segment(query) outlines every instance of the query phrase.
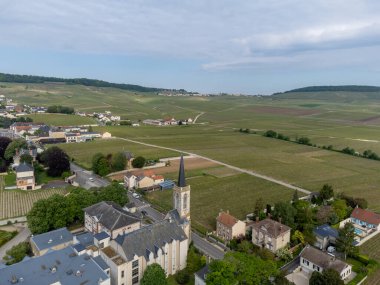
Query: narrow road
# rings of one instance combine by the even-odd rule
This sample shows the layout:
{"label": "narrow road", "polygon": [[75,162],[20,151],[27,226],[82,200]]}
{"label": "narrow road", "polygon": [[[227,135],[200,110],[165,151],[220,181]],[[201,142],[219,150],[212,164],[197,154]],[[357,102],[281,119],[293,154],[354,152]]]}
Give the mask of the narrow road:
{"label": "narrow road", "polygon": [[204,159],[215,163],[226,167],[237,171],[239,172],[248,174],[277,184],[281,185],[290,189],[296,190],[303,193],[308,194],[312,193],[311,192],[311,191],[301,188],[280,180],[264,175],[258,173],[253,171],[241,168],[222,162],[203,156],[193,153],[187,152],[182,150],[166,147],[151,144],[133,140],[124,138],[116,137],[115,138],[134,143],[157,148],[164,149],[190,155]]}
{"label": "narrow road", "polygon": [[1,247],[0,248],[0,262],[1,262],[6,254],[6,252],[14,246],[18,244],[27,240],[27,239],[31,234],[30,230],[29,229],[26,224],[25,228],[20,231],[16,236]]}
{"label": "narrow road", "polygon": [[203,112],[199,114],[194,118],[193,124],[195,124],[198,118],[204,114],[206,113],[204,112]]}

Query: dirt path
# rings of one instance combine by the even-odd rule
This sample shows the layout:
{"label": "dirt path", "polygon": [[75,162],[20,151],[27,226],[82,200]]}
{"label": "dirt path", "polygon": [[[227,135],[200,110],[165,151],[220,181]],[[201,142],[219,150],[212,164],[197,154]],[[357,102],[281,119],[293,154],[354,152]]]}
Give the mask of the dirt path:
{"label": "dirt path", "polygon": [[204,159],[229,168],[235,170],[239,172],[244,173],[263,179],[283,186],[291,189],[299,191],[306,194],[310,194],[312,192],[311,191],[298,187],[280,180],[264,175],[258,173],[253,171],[241,168],[222,162],[203,156],[193,153],[187,152],[182,150],[166,147],[150,144],[124,138],[114,137],[125,141],[126,141],[151,147],[152,147],[169,150],[185,154],[190,155]]}
{"label": "dirt path", "polygon": [[204,114],[206,113],[204,112],[203,112],[199,114],[194,118],[193,124],[195,124],[198,118]]}

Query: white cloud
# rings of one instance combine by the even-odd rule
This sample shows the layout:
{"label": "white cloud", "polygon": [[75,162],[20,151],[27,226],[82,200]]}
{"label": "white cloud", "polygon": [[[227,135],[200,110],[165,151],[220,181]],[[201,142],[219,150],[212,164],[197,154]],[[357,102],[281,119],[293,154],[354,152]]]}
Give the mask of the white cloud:
{"label": "white cloud", "polygon": [[101,0],[68,0],[64,1],[52,0],[19,0],[3,2],[0,12],[0,45],[86,53],[94,53],[161,56],[195,59],[205,62],[202,67],[207,70],[212,70],[278,64],[297,64],[312,52],[319,51],[321,56],[327,52],[350,48],[358,50],[380,44],[380,20],[378,16],[380,5],[379,1],[338,0],[334,1],[326,0],[258,0],[254,1],[232,0],[185,0],[181,1],[171,0]]}

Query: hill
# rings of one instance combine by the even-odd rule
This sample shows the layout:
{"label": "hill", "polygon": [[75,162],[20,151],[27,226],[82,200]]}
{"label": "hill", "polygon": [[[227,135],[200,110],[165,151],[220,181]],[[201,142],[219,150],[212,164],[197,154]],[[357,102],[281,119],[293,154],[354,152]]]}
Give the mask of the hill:
{"label": "hill", "polygon": [[340,86],[312,86],[300,88],[295,89],[283,92],[283,93],[314,92],[380,92],[380,87],[376,86],[353,85],[342,85]]}
{"label": "hill", "polygon": [[[161,88],[145,87],[131,84],[113,83],[101,80],[82,78],[74,78],[72,79],[68,78],[46,77],[42,76],[24,75],[8,74],[4,73],[0,73],[0,82],[19,83],[42,83],[53,82],[64,83],[69,85],[76,84],[87,86],[100,87],[110,87],[117,88],[125,90],[141,92],[150,92],[171,91],[175,91],[177,90],[165,89]],[[183,92],[187,92],[185,90],[181,89],[177,91]]]}

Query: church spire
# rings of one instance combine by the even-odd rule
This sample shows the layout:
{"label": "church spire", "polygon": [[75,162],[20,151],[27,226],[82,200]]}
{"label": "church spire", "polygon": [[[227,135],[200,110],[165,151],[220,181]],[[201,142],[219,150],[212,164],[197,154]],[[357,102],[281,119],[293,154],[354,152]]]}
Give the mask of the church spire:
{"label": "church spire", "polygon": [[179,170],[178,183],[177,182],[178,187],[186,187],[185,173],[184,168],[184,164],[183,155],[181,155],[180,164]]}

